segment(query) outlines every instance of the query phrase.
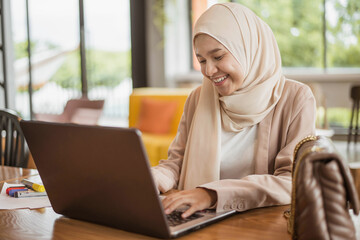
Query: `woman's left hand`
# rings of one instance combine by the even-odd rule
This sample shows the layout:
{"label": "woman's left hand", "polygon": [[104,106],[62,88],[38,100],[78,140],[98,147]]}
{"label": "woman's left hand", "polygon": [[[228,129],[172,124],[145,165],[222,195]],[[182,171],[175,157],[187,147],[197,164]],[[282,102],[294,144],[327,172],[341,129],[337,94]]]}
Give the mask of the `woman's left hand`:
{"label": "woman's left hand", "polygon": [[217,195],[215,191],[202,188],[194,188],[196,189],[186,190],[180,191],[166,196],[162,201],[163,206],[165,210],[165,214],[169,214],[173,211],[179,207],[183,205],[188,205],[191,207],[185,211],[182,215],[183,219],[191,215],[195,212],[201,210],[206,209],[215,204],[217,200]]}

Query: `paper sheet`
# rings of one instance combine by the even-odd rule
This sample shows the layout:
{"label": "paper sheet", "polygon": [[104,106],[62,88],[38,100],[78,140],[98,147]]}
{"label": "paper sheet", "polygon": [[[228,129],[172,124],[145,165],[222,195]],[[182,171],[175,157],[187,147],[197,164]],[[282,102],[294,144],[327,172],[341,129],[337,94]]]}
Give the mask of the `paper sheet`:
{"label": "paper sheet", "polygon": [[17,186],[20,184],[12,184],[4,183],[3,187],[0,194],[0,209],[15,209],[26,208],[33,209],[47,207],[51,207],[50,201],[49,200],[47,196],[37,197],[23,198],[19,198],[11,197],[6,194],[6,189],[9,187],[13,186]]}

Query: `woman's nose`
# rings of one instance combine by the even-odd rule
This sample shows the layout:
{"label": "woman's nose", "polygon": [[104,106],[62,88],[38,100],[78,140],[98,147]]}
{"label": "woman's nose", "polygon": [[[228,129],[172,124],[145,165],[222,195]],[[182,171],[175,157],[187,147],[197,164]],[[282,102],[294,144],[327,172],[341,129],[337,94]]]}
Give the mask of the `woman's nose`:
{"label": "woman's nose", "polygon": [[205,71],[206,75],[210,77],[214,75],[217,71],[217,69],[216,65],[210,62],[209,61],[206,65],[206,69]]}

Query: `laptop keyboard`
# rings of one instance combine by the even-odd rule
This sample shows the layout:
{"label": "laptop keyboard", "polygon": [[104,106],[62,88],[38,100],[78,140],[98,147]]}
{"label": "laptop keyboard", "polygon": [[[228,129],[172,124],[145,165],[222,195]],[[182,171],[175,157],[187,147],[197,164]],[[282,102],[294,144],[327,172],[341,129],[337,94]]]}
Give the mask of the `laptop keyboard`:
{"label": "laptop keyboard", "polygon": [[179,225],[193,220],[203,216],[203,214],[199,213],[195,213],[188,217],[184,219],[181,215],[184,212],[182,211],[173,211],[173,212],[167,215],[167,219],[169,226],[173,227]]}

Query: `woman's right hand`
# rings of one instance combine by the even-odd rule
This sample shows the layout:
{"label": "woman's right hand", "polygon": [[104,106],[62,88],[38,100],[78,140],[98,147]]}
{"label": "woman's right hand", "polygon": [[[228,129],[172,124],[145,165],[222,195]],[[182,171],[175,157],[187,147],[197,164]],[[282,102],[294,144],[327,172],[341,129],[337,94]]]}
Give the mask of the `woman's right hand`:
{"label": "woman's right hand", "polygon": [[171,193],[165,197],[162,201],[163,206],[166,214],[169,214],[179,207],[186,205],[190,206],[182,215],[183,219],[191,215],[197,211],[203,210],[209,208],[217,202],[217,195],[215,191],[202,188],[195,188],[195,189],[179,191],[180,192]]}

